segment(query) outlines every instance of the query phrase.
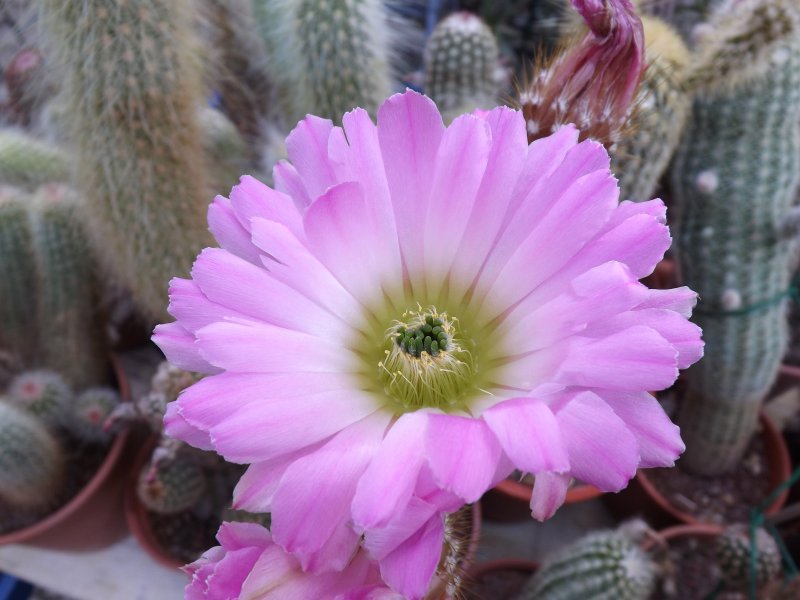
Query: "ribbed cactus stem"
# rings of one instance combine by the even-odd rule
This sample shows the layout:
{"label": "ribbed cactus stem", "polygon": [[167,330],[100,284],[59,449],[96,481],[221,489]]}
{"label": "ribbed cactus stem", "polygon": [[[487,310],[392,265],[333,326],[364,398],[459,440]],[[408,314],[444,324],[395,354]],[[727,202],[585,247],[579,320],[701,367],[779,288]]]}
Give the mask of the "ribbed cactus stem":
{"label": "ribbed cactus stem", "polygon": [[435,101],[447,120],[478,108],[491,109],[497,102],[499,87],[497,78],[499,53],[494,35],[487,25],[476,15],[466,12],[457,12],[445,18],[438,24],[428,40],[425,51],[426,61],[425,93]]}
{"label": "ribbed cactus stem", "polygon": [[[795,198],[799,177],[800,137],[800,32],[793,30],[776,47],[768,69],[732,90],[726,84],[713,94],[707,92],[697,98],[672,170],[672,188],[681,217],[677,246],[684,282],[699,293],[700,300],[694,319],[704,332],[705,357],[687,372],[687,389],[678,420],[687,449],[681,464],[701,474],[718,474],[736,467],[757,425],[759,408],[777,373],[787,342],[786,304],[795,242],[782,234],[783,224]],[[800,10],[793,0],[772,0],[765,2],[744,2],[739,5],[754,11],[766,3]],[[736,14],[745,21],[753,17],[745,9]]]}
{"label": "ribbed cactus stem", "polygon": [[34,189],[41,185],[52,182],[64,182],[69,179],[71,167],[70,158],[64,150],[51,143],[40,140],[19,129],[0,129],[0,183]]}
{"label": "ribbed cactus stem", "polygon": [[196,107],[202,103],[200,70],[194,55],[191,0],[79,0],[72,2],[42,0],[43,14],[49,30],[51,53],[65,77],[68,114],[80,182],[88,202],[107,267],[128,286],[138,304],[149,318],[166,319],[167,283],[173,276],[186,275],[199,250],[209,242],[206,224],[206,208],[211,197]]}
{"label": "ribbed cactus stem", "polygon": [[60,491],[65,475],[65,454],[57,441],[41,421],[32,415],[5,402],[0,399],[0,500],[18,508],[33,509],[45,506],[52,502]]}
{"label": "ribbed cactus stem", "polygon": [[654,590],[657,571],[655,564],[646,552],[640,548],[633,537],[624,531],[600,531],[585,536],[558,552],[539,569],[515,600],[567,600],[603,598],[618,600],[646,600]]}
{"label": "ribbed cactus stem", "polygon": [[356,107],[362,107],[374,113],[381,102],[391,93],[389,40],[391,36],[387,23],[387,8],[382,0],[253,0],[254,13],[264,40],[271,56],[284,110],[292,124],[309,113],[339,121],[344,113]]}
{"label": "ribbed cactus stem", "polygon": [[[749,525],[741,524],[728,527],[718,538],[715,546],[717,561],[722,569],[724,582],[727,589],[747,590],[751,578],[755,578],[755,585],[757,589],[762,587],[776,580],[782,574],[782,560],[780,551],[775,540],[767,531],[760,527],[755,530],[754,546],[751,542]],[[753,571],[751,565],[752,556],[755,555],[755,570]]]}
{"label": "ribbed cactus stem", "polygon": [[63,377],[54,371],[44,370],[35,370],[22,373],[16,377],[12,381],[8,391],[10,402],[34,415],[43,422],[52,426],[62,426],[67,423],[71,413],[74,397],[74,393]]}
{"label": "ribbed cactus stem", "polygon": [[619,179],[621,199],[643,201],[652,198],[658,183],[677,147],[691,106],[691,97],[685,89],[685,70],[690,61],[689,53],[679,36],[668,25],[656,18],[643,16],[642,21],[644,32],[646,69],[635,103],[635,108],[628,122],[627,132],[612,151],[612,170]]}
{"label": "ribbed cactus stem", "polygon": [[38,283],[34,240],[26,207],[26,194],[18,189],[0,187],[0,325],[0,348],[11,355],[11,361],[24,365],[31,364],[37,345],[39,328],[36,317],[36,311],[32,309],[32,302],[38,295]]}
{"label": "ribbed cactus stem", "polygon": [[38,359],[40,364],[61,374],[77,389],[105,382],[107,378],[108,350],[102,316],[98,311],[98,284],[96,264],[86,227],[86,212],[75,192],[64,186],[50,185],[39,189],[31,205],[31,218],[36,241],[39,281],[37,303],[38,319],[42,334]]}
{"label": "ribbed cactus stem", "polygon": [[202,468],[194,462],[177,457],[173,460],[147,464],[140,474],[138,482],[137,495],[145,507],[154,512],[161,514],[174,514],[192,508],[202,497],[207,487],[207,480]]}

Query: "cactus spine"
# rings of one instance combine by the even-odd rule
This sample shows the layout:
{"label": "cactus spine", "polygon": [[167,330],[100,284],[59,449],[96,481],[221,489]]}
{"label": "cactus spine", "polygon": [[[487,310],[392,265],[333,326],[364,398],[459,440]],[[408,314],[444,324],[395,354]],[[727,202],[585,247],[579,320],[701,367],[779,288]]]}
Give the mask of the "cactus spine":
{"label": "cactus spine", "polygon": [[53,56],[63,61],[71,138],[76,150],[79,180],[85,192],[100,243],[109,267],[130,289],[141,309],[152,319],[166,319],[167,284],[171,277],[187,274],[198,250],[208,243],[205,214],[210,195],[196,106],[202,102],[200,72],[193,58],[192,2],[188,0],[83,0],[65,3],[58,0],[43,0],[44,17],[48,25]]}
{"label": "cactus spine", "polygon": [[31,310],[31,301],[38,296],[37,273],[33,235],[30,227],[28,214],[20,192],[11,188],[1,188],[0,193],[0,324],[0,348],[11,354],[15,363],[30,364],[35,353],[38,334],[36,311]]}
{"label": "cactus spine", "polygon": [[[715,550],[718,562],[722,570],[726,588],[746,590],[751,576],[751,545],[749,525],[734,525],[729,527],[718,537]],[[756,568],[754,573],[756,588],[761,588],[777,579],[782,574],[781,555],[777,543],[767,531],[762,528],[756,528],[755,535]]]}
{"label": "cactus spine", "polygon": [[52,426],[61,426],[66,422],[70,413],[74,395],[72,390],[61,375],[52,371],[44,370],[23,372],[11,382],[9,389],[10,402],[34,415],[45,423]]}
{"label": "cactus spine", "polygon": [[639,547],[629,533],[621,530],[595,532],[584,537],[555,554],[530,580],[516,600],[574,600],[579,598],[594,599],[605,598],[619,600],[643,600],[649,597],[654,590],[657,571],[656,566],[646,552]]}
{"label": "cactus spine", "polygon": [[94,258],[89,243],[83,210],[74,191],[62,186],[51,185],[40,189],[31,206],[32,222],[36,241],[38,270],[40,277],[37,311],[41,335],[39,357],[41,364],[60,373],[77,389],[106,381],[107,377],[107,348],[105,332],[97,310],[97,282]]}
{"label": "cactus spine", "polygon": [[64,182],[69,179],[71,166],[69,158],[63,150],[51,144],[39,140],[20,130],[10,129],[2,129],[0,133],[0,182],[11,185],[34,189],[41,185],[52,182]]}
{"label": "cactus spine", "polygon": [[137,490],[138,497],[149,510],[161,514],[174,514],[191,508],[201,499],[207,488],[207,480],[202,468],[195,463],[181,458],[177,458],[173,460],[146,465],[140,474]]}
{"label": "cactus spine", "polygon": [[[786,298],[795,243],[781,232],[797,188],[800,155],[800,29],[788,27],[782,43],[775,43],[769,68],[731,90],[727,82],[713,92],[703,90],[695,100],[689,124],[676,156],[672,173],[674,197],[682,214],[677,238],[678,254],[685,283],[698,292],[701,299],[693,320],[703,329],[706,346],[705,357],[687,372],[687,389],[678,419],[687,448],[682,464],[694,472],[711,475],[727,471],[737,465],[757,425],[759,407],[775,377],[787,343]],[[800,9],[792,0],[748,0],[737,5],[736,17],[744,24],[754,22],[753,14],[767,5],[780,8],[774,15],[796,14]],[[711,25],[715,36],[730,37],[730,29]],[[700,63],[696,72],[714,72]]]}
{"label": "cactus spine", "polygon": [[44,506],[53,501],[59,492],[64,478],[65,471],[64,454],[58,442],[41,422],[33,416],[0,400],[0,500],[19,508],[36,509]]}
{"label": "cactus spine", "polygon": [[462,113],[470,112],[476,108],[489,109],[497,103],[498,87],[497,76],[499,53],[494,34],[480,18],[468,12],[457,12],[442,20],[436,27],[426,45],[426,68],[425,93],[436,102],[448,122]]}
{"label": "cactus spine", "polygon": [[691,106],[691,98],[684,88],[684,72],[690,60],[689,53],[679,36],[667,25],[656,18],[642,16],[646,51],[646,70],[635,103],[635,109],[628,122],[629,133],[612,149],[612,170],[618,178],[621,191],[620,198],[642,201],[652,198],[658,183],[676,149]]}
{"label": "cactus spine", "polygon": [[253,0],[254,13],[274,65],[284,110],[292,124],[309,113],[339,121],[344,113],[356,107],[362,107],[374,114],[378,106],[391,92],[389,48],[387,42],[391,36],[387,26],[387,11],[382,0]]}

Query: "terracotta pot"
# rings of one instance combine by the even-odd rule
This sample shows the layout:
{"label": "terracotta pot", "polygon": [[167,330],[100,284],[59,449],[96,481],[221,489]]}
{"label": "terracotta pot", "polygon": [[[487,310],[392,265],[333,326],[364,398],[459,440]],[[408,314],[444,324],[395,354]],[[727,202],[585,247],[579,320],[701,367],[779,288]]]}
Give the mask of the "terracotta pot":
{"label": "terracotta pot", "polygon": [[[472,503],[471,520],[471,526],[468,549],[458,568],[462,571],[467,571],[472,567],[480,538],[481,529],[482,511],[481,502]],[[426,596],[426,600],[452,600],[446,593],[443,582],[439,581],[434,583],[431,590]]]}
{"label": "terracotta pot", "polygon": [[[606,503],[618,518],[623,518],[638,514],[642,514],[650,524],[656,527],[663,527],[676,523],[695,524],[704,524],[698,518],[671,503],[653,484],[647,474],[647,470],[639,470],[635,478],[627,488],[619,493],[605,496]],[[769,489],[772,490],[788,479],[791,473],[791,463],[787,446],[782,435],[763,411],[760,416],[766,454],[766,459],[770,466],[770,481]],[[775,514],[785,503],[789,493],[788,489],[782,492],[769,506],[765,511],[766,516]]]}
{"label": "terracotta pot", "polygon": [[642,282],[650,288],[655,289],[670,289],[678,286],[678,267],[676,261],[670,257],[664,257],[656,266],[653,273],[643,279]]}
{"label": "terracotta pot", "polygon": [[124,494],[124,513],[128,528],[144,551],[158,563],[170,569],[178,569],[186,563],[167,552],[158,541],[151,527],[147,511],[139,499],[137,493],[138,476],[144,466],[149,460],[158,440],[158,435],[153,435],[146,441],[137,453],[130,470],[128,479]]}
{"label": "terracotta pot", "polygon": [[[475,565],[468,571],[465,597],[488,598],[490,596],[478,595],[479,591],[474,588],[484,582],[488,577],[510,575],[523,582],[533,575],[538,568],[538,563],[519,559],[501,559],[485,562]],[[499,597],[491,596],[491,600],[504,600],[515,597],[520,589],[512,587]]]}
{"label": "terracotta pot", "polygon": [[[532,491],[532,485],[509,479],[501,481],[495,488],[488,491],[481,500],[484,516],[490,520],[503,522],[524,521],[532,519],[529,505]],[[564,504],[570,504],[593,499],[600,496],[604,493],[592,486],[585,484],[577,484],[568,490]]]}
{"label": "terracotta pot", "polygon": [[792,388],[800,386],[800,366],[786,364],[782,364],[779,370],[778,376],[773,386],[768,395],[768,398],[772,398],[779,395]]}
{"label": "terracotta pot", "polygon": [[[31,526],[0,536],[0,545],[18,543],[63,550],[88,550],[102,548],[124,537],[126,531],[122,508],[122,500],[125,475],[127,471],[125,450],[129,437],[129,431],[123,431],[115,437],[101,466],[81,491],[59,509]],[[125,401],[130,401],[130,389],[128,380],[116,356],[112,355],[110,360],[120,394]]]}

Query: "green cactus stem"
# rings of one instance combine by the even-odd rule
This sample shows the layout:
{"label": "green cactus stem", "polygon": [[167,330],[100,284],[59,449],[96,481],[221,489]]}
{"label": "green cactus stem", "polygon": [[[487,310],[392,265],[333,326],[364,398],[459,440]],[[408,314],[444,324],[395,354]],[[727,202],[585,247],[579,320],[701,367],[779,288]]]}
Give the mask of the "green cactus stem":
{"label": "green cactus stem", "polygon": [[[680,464],[697,474],[716,475],[736,467],[757,427],[759,409],[777,374],[787,343],[787,296],[796,243],[781,232],[794,201],[800,174],[800,128],[800,30],[788,31],[781,45],[776,41],[769,68],[731,89],[727,81],[713,93],[700,89],[671,172],[673,193],[680,219],[677,237],[677,251],[684,283],[699,293],[700,300],[693,319],[704,331],[705,357],[687,372],[687,387],[677,420],[688,449]],[[777,5],[798,12],[800,7],[791,0],[747,1],[736,16],[747,22],[762,5]],[[712,23],[712,29],[725,38],[729,31]],[[700,64],[697,71],[710,72]]]}
{"label": "green cactus stem", "polygon": [[0,129],[0,184],[16,186],[34,189],[43,184],[54,182],[65,182],[69,180],[71,167],[70,158],[64,150],[48,142],[42,141],[18,129]]}
{"label": "green cactus stem", "polygon": [[494,34],[478,16],[467,12],[457,12],[443,19],[435,28],[426,45],[426,66],[425,93],[435,101],[448,122],[460,114],[470,112],[478,108],[489,109],[496,105],[499,89],[497,78],[499,54]]}
{"label": "green cactus stem", "polygon": [[45,423],[52,426],[61,426],[66,423],[70,415],[74,398],[74,393],[61,375],[53,371],[45,370],[36,370],[22,373],[13,379],[8,391],[10,402],[34,415]]}
{"label": "green cactus stem", "polygon": [[167,319],[167,284],[172,277],[186,275],[199,250],[210,242],[206,224],[206,208],[212,196],[196,107],[203,103],[190,0],[79,0],[72,2],[42,0],[43,16],[49,34],[50,52],[63,74],[70,139],[78,168],[77,175],[94,221],[93,227],[109,271],[129,288],[145,316],[155,320]]}
{"label": "green cactus stem", "polygon": [[391,93],[389,33],[387,23],[387,10],[382,0],[253,0],[254,13],[273,65],[284,111],[291,125],[309,113],[339,122],[344,113],[356,107],[362,107],[374,114],[381,102]]}
{"label": "green cactus stem", "polygon": [[[751,577],[755,577],[755,583],[756,589],[760,589],[778,579],[782,573],[781,554],[775,539],[765,530],[759,527],[755,531],[755,549],[751,547],[750,531],[748,525],[742,524],[728,527],[717,539],[715,550],[716,550],[717,561],[722,569],[725,588],[746,591],[748,587]],[[755,571],[751,574],[751,558],[755,551]]]}
{"label": "green cactus stem", "polygon": [[558,552],[537,571],[516,600],[566,600],[607,598],[617,600],[646,600],[655,589],[657,570],[655,564],[645,551],[640,548],[633,536],[625,530],[615,531],[602,531],[589,534]]}
{"label": "green cactus stem", "polygon": [[52,503],[60,492],[64,480],[65,470],[65,454],[58,442],[39,419],[28,413],[15,407],[0,399],[0,500],[13,506],[23,509],[37,509]]}
{"label": "green cactus stem", "polygon": [[156,464],[147,464],[140,474],[138,479],[137,492],[138,498],[147,509],[159,514],[173,514],[191,509],[203,496],[207,488],[207,480],[202,468],[193,461],[179,458],[173,460],[160,462]]}
{"label": "green cactus stem", "polygon": [[107,387],[91,387],[78,394],[75,400],[69,425],[70,429],[76,436],[85,441],[105,443],[113,436],[104,426],[106,420],[121,401],[120,395],[115,389]]}

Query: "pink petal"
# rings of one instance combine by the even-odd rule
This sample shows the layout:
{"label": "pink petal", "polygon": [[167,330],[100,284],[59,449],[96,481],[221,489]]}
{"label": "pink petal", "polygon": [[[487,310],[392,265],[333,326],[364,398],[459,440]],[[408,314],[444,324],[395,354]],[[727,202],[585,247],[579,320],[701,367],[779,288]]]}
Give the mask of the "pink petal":
{"label": "pink petal", "polygon": [[440,558],[444,533],[442,516],[434,516],[417,533],[402,544],[394,551],[380,561],[380,570],[382,578],[390,587],[410,600],[419,600],[425,596]]}
{"label": "pink petal", "polygon": [[376,560],[381,560],[393,552],[428,523],[430,519],[442,513],[435,504],[413,496],[404,509],[396,514],[394,518],[382,527],[370,528],[365,532],[364,547],[368,550],[371,557]]}
{"label": "pink petal", "polygon": [[[275,541],[299,560],[304,570],[342,570],[347,564],[358,545],[359,537],[350,527],[350,506],[357,482],[368,465],[381,441],[390,416],[383,413],[368,418],[345,429],[319,449],[293,462],[282,477],[272,502],[272,531]],[[336,552],[330,557],[321,552],[332,537],[337,539]]]}
{"label": "pink petal", "polygon": [[678,427],[672,423],[657,400],[648,393],[628,394],[601,392],[600,396],[614,411],[636,438],[639,446],[640,461],[638,466],[643,468],[656,467],[671,467],[685,449]]}
{"label": "pink petal", "polygon": [[[265,402],[246,405],[212,428],[210,434],[216,450],[228,460],[234,462],[250,463],[264,461],[302,448],[325,439],[378,410],[381,406],[374,395],[356,390],[323,391],[305,396],[300,400],[296,397],[278,398]],[[259,435],[251,435],[256,430]]]}
{"label": "pink petal", "polygon": [[468,503],[476,502],[490,487],[500,458],[501,448],[497,439],[482,420],[451,415],[429,414],[426,432],[426,446],[427,462],[437,482],[445,489],[451,491]]}
{"label": "pink petal", "polygon": [[254,264],[260,264],[261,253],[251,242],[249,230],[244,227],[238,219],[232,207],[230,200],[218,195],[208,209],[208,217],[209,229],[219,243],[221,247],[235,255]]}
{"label": "pink petal", "polygon": [[299,458],[315,451],[322,446],[322,441],[293,452],[281,455],[270,460],[250,464],[233,491],[233,504],[234,508],[256,513],[266,513],[271,512],[274,495],[281,478],[289,466]]}
{"label": "pink petal", "polygon": [[220,369],[212,365],[202,356],[195,342],[195,337],[177,322],[157,325],[151,339],[158,346],[173,365],[185,370],[211,374],[220,372]]}
{"label": "pink petal", "polygon": [[327,188],[339,182],[332,164],[328,156],[328,140],[333,128],[332,121],[309,115],[299,122],[286,139],[285,145],[289,159],[296,170],[312,202],[318,197],[324,193]]}
{"label": "pink petal", "polygon": [[233,309],[226,308],[209,300],[194,281],[174,277],[170,282],[169,293],[170,300],[168,308],[168,312],[175,317],[182,327],[192,333],[201,328],[212,323],[230,318],[242,318],[246,316]]}
{"label": "pink petal", "polygon": [[624,487],[634,475],[639,462],[639,447],[636,439],[624,422],[608,405],[595,394],[588,392],[581,392],[568,402],[556,415],[568,451],[572,475],[580,480],[593,485],[604,491],[618,491]]}
{"label": "pink petal", "polygon": [[643,309],[649,308],[656,309],[668,309],[676,312],[684,317],[689,318],[697,301],[698,294],[686,286],[667,290],[650,290],[648,298],[641,303],[638,308]]}
{"label": "pink petal", "polygon": [[530,507],[534,518],[539,521],[543,521],[552,517],[556,511],[565,501],[567,492],[573,478],[568,474],[545,472],[536,474],[530,502]]}
{"label": "pink petal", "polygon": [[571,338],[568,354],[561,366],[558,381],[574,386],[603,388],[622,391],[642,391],[666,389],[677,379],[677,352],[669,342],[649,327],[634,326],[601,339],[581,338]]}
{"label": "pink petal", "polygon": [[273,166],[273,180],[277,191],[290,197],[296,209],[300,215],[312,201],[301,177],[298,173],[296,168],[285,160],[281,160]]}
{"label": "pink petal", "polygon": [[423,268],[423,244],[424,228],[420,227],[420,217],[427,214],[430,190],[430,183],[433,179],[437,153],[445,128],[437,108],[429,98],[409,90],[404,93],[392,95],[378,110],[378,136],[385,167],[387,181],[391,191],[398,237],[400,241],[402,255],[410,272]]}
{"label": "pink petal", "polygon": [[513,398],[499,403],[482,414],[482,418],[497,438],[503,450],[509,457],[516,468],[526,473],[538,473],[542,471],[553,471],[562,472],[569,469],[569,460],[555,416],[545,402],[532,398]]}
{"label": "pink petal", "polygon": [[213,450],[213,445],[207,432],[195,427],[186,421],[180,413],[176,402],[171,402],[167,404],[164,420],[164,427],[165,433],[171,437],[178,439],[203,450]]}
{"label": "pink petal", "polygon": [[357,360],[339,339],[330,341],[323,338],[261,322],[249,321],[216,322],[195,332],[201,356],[214,366],[228,371],[265,373],[280,372],[352,372]]}
{"label": "pink petal", "polygon": [[254,265],[222,249],[208,248],[201,252],[192,269],[192,277],[208,299],[225,307],[235,307],[238,312],[274,325],[338,339],[345,339],[349,329],[346,325],[302,294],[273,277],[263,267]]}
{"label": "pink petal", "polygon": [[354,521],[360,528],[365,529],[381,526],[393,519],[398,512],[403,510],[414,492],[419,471],[423,463],[425,431],[428,423],[427,414],[418,411],[403,414],[390,428],[374,458],[359,482],[353,500],[352,510]]}

